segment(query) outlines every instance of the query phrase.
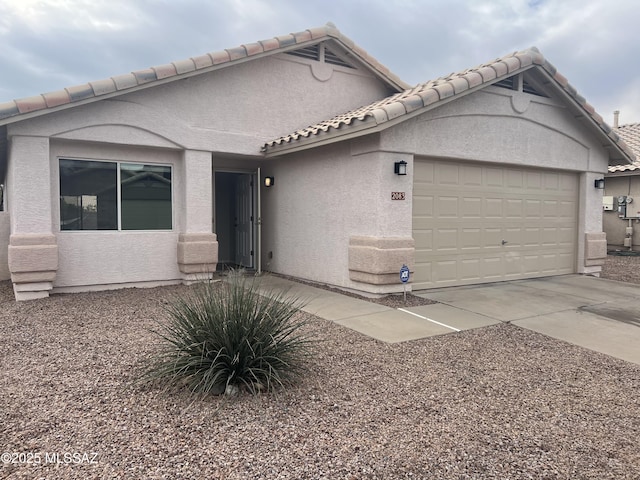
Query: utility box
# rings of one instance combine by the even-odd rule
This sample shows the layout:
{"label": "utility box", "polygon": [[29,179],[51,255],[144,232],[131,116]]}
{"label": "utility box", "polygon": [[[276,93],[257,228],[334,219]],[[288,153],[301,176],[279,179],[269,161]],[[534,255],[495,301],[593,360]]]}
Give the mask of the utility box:
{"label": "utility box", "polygon": [[612,196],[603,196],[603,211],[613,211],[614,209],[614,197]]}

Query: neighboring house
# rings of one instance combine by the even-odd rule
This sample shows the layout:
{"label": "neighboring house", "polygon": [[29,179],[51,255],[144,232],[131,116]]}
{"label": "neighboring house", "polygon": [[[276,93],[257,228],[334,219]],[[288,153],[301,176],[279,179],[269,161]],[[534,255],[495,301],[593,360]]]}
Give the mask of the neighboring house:
{"label": "neighboring house", "polygon": [[36,298],[57,292],[188,282],[204,276],[222,262],[289,275],[348,289],[374,293],[402,292],[398,274],[403,263],[411,267],[413,290],[572,273],[598,274],[607,252],[602,225],[602,191],[594,188],[594,180],[603,176],[609,165],[631,163],[634,155],[557,70],[534,47],[476,67],[410,88],[330,24],[320,27],[50,93],[0,104],[0,171],[6,179],[3,250],[8,251],[6,278],[10,275],[17,300]]}
{"label": "neighboring house", "polygon": [[[603,228],[607,237],[608,249],[613,250],[640,250],[640,161],[633,164],[610,166],[605,179],[603,211]],[[614,130],[631,149],[637,157],[640,153],[640,123],[617,126],[617,111],[614,121]]]}

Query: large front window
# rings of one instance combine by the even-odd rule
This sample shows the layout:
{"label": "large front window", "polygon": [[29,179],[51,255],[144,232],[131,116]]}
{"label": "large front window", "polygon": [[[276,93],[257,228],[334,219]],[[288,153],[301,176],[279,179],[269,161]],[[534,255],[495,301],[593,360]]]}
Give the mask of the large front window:
{"label": "large front window", "polygon": [[171,166],[95,161],[60,159],[60,230],[168,230],[172,228],[172,213]]}

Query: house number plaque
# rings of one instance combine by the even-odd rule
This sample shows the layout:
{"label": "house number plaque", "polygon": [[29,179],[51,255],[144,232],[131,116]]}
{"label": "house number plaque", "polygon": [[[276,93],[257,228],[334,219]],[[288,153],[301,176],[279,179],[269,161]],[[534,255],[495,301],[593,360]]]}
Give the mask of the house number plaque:
{"label": "house number plaque", "polygon": [[391,200],[405,200],[405,192],[391,192]]}

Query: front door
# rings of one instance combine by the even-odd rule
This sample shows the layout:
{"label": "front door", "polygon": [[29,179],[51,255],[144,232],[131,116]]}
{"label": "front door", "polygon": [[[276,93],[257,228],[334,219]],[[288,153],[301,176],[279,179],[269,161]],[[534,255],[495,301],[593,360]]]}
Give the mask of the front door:
{"label": "front door", "polygon": [[248,268],[253,268],[253,187],[252,175],[248,174],[241,174],[236,177],[235,233],[235,263],[240,266]]}

